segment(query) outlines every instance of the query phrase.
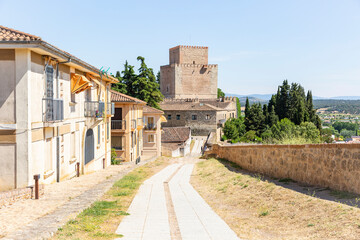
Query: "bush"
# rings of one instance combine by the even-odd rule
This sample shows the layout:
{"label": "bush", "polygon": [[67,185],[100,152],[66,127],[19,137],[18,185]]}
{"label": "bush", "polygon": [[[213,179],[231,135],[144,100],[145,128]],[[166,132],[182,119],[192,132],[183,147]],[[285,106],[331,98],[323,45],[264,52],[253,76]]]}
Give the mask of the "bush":
{"label": "bush", "polygon": [[115,150],[113,147],[111,150],[111,164],[114,165],[118,165],[120,164],[120,160],[118,160],[116,159],[117,155]]}

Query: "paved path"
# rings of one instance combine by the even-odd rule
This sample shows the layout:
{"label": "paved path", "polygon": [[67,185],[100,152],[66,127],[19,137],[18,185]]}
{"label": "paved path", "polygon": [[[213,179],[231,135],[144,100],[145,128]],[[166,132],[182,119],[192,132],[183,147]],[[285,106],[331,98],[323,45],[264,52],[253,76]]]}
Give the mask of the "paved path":
{"label": "paved path", "polygon": [[[170,239],[196,240],[209,239],[227,239],[225,240],[239,239],[236,235],[229,227],[211,208],[192,187],[189,182],[194,164],[174,164],[169,166],[148,180],[141,186],[128,211],[130,215],[126,216],[120,224],[116,233],[125,235],[121,240],[155,240],[159,239],[163,240]],[[178,226],[169,225],[171,213],[167,202],[164,185],[170,178],[169,189],[172,203],[175,214],[175,222]],[[180,234],[172,234],[177,228],[180,230]]]}
{"label": "paved path", "polygon": [[81,176],[80,178],[75,178],[55,184],[45,185],[45,195],[38,200],[28,199],[17,202],[12,205],[0,208],[0,239],[45,239],[50,237],[56,232],[58,228],[65,224],[68,220],[76,216],[84,209],[88,207],[95,201],[99,199],[113,184],[117,180],[138,166],[143,164],[148,161],[144,161],[137,165],[130,164],[126,165],[111,166],[103,170],[100,170],[91,174]]}
{"label": "paved path", "polygon": [[192,138],[194,141],[194,145],[191,152],[191,156],[196,157],[202,156],[201,155],[201,151],[203,146],[205,142],[207,137],[205,136],[193,136]]}

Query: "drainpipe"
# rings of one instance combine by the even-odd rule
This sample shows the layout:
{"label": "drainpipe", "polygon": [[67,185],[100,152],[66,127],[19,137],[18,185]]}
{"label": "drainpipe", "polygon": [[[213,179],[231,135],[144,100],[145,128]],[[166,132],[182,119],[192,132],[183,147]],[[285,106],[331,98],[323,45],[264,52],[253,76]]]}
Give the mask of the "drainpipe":
{"label": "drainpipe", "polygon": [[[55,127],[57,128],[56,147],[56,181],[59,182],[60,182],[60,143],[59,130],[59,126]],[[71,58],[70,57],[67,61],[61,62],[57,62],[56,67],[56,99],[59,99],[59,65],[62,64],[71,62]]]}

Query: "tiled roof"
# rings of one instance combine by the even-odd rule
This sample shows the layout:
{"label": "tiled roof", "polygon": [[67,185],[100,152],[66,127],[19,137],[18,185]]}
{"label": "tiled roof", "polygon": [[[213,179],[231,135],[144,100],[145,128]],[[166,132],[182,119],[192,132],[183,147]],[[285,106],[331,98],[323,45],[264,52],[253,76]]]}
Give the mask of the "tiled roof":
{"label": "tiled roof", "polygon": [[173,143],[176,142],[180,143],[185,142],[189,138],[191,130],[190,131],[190,127],[164,127],[162,130],[161,141],[166,143],[173,142]]}
{"label": "tiled roof", "polygon": [[25,33],[20,31],[5,27],[0,25],[0,41],[9,41],[7,42],[16,41],[23,41],[27,42],[30,41],[34,41],[41,40],[41,38],[37,36]]}
{"label": "tiled roof", "polygon": [[160,102],[160,106],[164,111],[169,110],[173,110],[184,111],[195,110],[200,111],[198,110],[207,111],[205,110],[212,111],[216,111],[223,110],[219,108],[206,103],[194,102],[162,102],[161,104]]}
{"label": "tiled roof", "polygon": [[164,112],[158,109],[148,106],[144,106],[143,109],[143,113],[149,113],[160,114],[164,114]]}
{"label": "tiled roof", "polygon": [[[71,59],[71,63],[72,62],[85,68],[95,73],[99,73],[100,71],[99,69],[89,64],[65,51],[64,51],[53,45],[41,39],[40,37],[26,33],[20,31],[5,27],[0,25],[0,43],[4,43],[7,44],[11,43],[18,44],[16,43],[27,44],[35,44],[46,51],[54,52],[54,53],[62,58],[67,59]],[[118,80],[110,75],[106,77],[112,81],[110,82],[118,82]]]}
{"label": "tiled roof", "polygon": [[113,90],[111,90],[111,102],[131,102],[145,104],[147,103],[141,100],[127,95]]}

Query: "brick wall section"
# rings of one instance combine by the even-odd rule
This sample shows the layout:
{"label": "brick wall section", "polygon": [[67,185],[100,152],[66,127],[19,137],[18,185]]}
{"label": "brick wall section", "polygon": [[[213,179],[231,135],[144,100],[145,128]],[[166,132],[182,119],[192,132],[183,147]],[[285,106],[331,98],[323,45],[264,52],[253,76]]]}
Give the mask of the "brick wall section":
{"label": "brick wall section", "polygon": [[309,145],[266,145],[226,146],[214,145],[210,153],[216,154],[220,158],[224,158],[237,164],[244,169],[277,178],[290,178],[296,181],[312,185],[331,188],[337,190],[353,192],[360,194],[360,144],[313,144]]}
{"label": "brick wall section", "polygon": [[[0,209],[2,206],[9,205],[10,205],[15,202],[22,199],[26,199],[35,198],[34,188],[32,187],[26,187],[28,188],[23,188],[11,190],[10,191],[0,192]],[[44,185],[39,185],[39,191],[40,197],[44,195]]]}

